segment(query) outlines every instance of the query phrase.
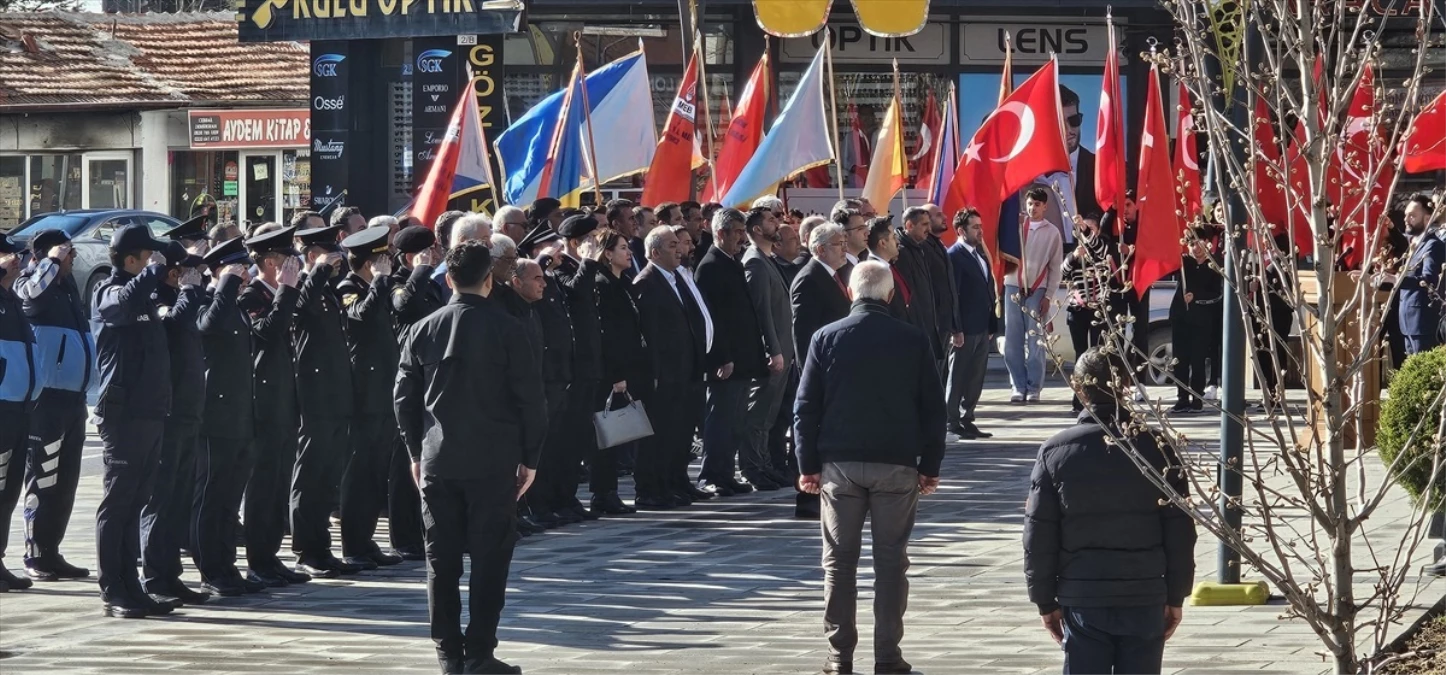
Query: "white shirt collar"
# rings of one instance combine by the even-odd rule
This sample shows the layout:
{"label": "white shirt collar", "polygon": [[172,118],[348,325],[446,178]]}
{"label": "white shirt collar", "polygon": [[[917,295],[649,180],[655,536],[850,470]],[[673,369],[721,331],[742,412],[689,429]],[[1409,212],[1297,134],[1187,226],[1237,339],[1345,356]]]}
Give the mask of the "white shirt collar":
{"label": "white shirt collar", "polygon": [[859,263],[859,258],[855,255],[851,253],[846,251],[846,259],[848,263],[856,265]]}

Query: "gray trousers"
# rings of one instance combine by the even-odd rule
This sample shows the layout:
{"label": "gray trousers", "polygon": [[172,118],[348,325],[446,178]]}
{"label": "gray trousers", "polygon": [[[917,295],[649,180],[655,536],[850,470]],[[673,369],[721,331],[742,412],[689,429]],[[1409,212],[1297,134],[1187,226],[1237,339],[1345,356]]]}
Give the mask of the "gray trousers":
{"label": "gray trousers", "polygon": [[906,575],[909,565],[907,547],[915,521],[919,494],[918,471],[911,467],[879,463],[843,462],[824,464],[822,476],[821,524],[823,537],[824,599],[824,621],[830,656],[842,661],[851,661],[858,641],[857,618],[857,573],[865,517],[869,517],[875,578],[874,619],[874,654],[877,665],[902,661],[903,617],[907,607],[908,585]]}
{"label": "gray trousers", "polygon": [[748,396],[743,437],[740,450],[739,467],[745,478],[756,472],[783,467],[773,467],[768,447],[770,432],[776,422],[789,377],[789,369],[785,368],[782,372],[753,380]]}
{"label": "gray trousers", "polygon": [[975,408],[981,395],[988,363],[989,349],[989,336],[985,334],[965,335],[963,347],[951,348],[948,359],[948,377],[946,381],[946,411],[947,421],[950,426],[975,420]]}

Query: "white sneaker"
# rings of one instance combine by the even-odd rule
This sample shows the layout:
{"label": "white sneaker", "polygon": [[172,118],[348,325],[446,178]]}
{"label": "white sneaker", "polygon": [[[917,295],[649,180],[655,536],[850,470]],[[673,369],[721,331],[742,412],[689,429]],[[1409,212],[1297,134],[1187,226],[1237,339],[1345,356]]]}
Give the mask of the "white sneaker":
{"label": "white sneaker", "polygon": [[1026,395],[1026,401],[1036,403],[1040,401],[1040,392],[1032,392]]}
{"label": "white sneaker", "polygon": [[1215,401],[1219,400],[1219,390],[1218,386],[1212,385],[1205,390],[1203,397],[1204,401]]}
{"label": "white sneaker", "polygon": [[1023,403],[1025,400],[1025,395],[1018,391],[1012,391],[1009,399],[1010,403]]}
{"label": "white sneaker", "polygon": [[1143,385],[1138,385],[1137,383],[1133,397],[1133,402],[1144,402],[1148,399],[1148,395]]}

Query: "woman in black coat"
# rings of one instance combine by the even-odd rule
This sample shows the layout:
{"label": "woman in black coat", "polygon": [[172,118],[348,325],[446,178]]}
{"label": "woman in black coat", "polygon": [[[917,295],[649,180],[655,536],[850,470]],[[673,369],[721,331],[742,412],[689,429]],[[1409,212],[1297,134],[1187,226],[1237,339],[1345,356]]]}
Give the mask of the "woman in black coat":
{"label": "woman in black coat", "polygon": [[[595,233],[595,240],[602,252],[603,268],[596,275],[596,293],[601,332],[603,382],[599,394],[600,410],[612,398],[614,408],[626,404],[630,397],[643,399],[653,378],[639,316],[631,291],[632,280],[626,272],[632,268],[632,255],[627,238],[615,230],[605,229]],[[633,508],[623,503],[617,493],[618,456],[631,450],[629,444],[600,450],[590,465],[590,486],[593,494],[591,506],[595,512],[617,515],[636,512]]]}

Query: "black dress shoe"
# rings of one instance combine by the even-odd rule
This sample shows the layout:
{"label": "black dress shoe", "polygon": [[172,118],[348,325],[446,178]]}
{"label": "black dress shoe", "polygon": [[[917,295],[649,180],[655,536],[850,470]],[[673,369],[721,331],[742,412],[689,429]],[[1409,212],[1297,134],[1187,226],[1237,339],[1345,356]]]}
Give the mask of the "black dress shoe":
{"label": "black dress shoe", "polygon": [[550,511],[538,510],[532,510],[529,514],[532,521],[542,527],[548,529],[555,527],[561,524],[560,519],[556,514]]}
{"label": "black dress shoe", "polygon": [[874,671],[876,675],[902,675],[913,672],[913,667],[905,661],[901,661],[890,663],[880,663],[875,665]]}
{"label": "black dress shoe", "polygon": [[158,605],[162,605],[168,607],[173,610],[183,607],[185,603],[179,598],[166,595],[156,594],[149,594],[150,601]]}
{"label": "black dress shoe", "polygon": [[694,502],[713,499],[717,496],[715,493],[699,489],[695,485],[689,484],[685,484],[678,487],[678,493],[692,498]]}
{"label": "black dress shoe", "polygon": [[17,576],[2,566],[0,566],[0,584],[2,584],[9,590],[25,590],[31,588],[33,584],[32,580],[27,578]]}
{"label": "black dress shoe", "polygon": [[53,557],[44,559],[29,559],[25,561],[26,573],[29,578],[36,581],[49,582],[70,579],[81,579],[90,577],[90,570],[69,564],[60,554]]}
{"label": "black dress shoe", "polygon": [[730,477],[719,486],[725,486],[736,494],[748,494],[754,491],[754,486],[737,481],[735,478]]}
{"label": "black dress shoe", "polygon": [[5,593],[9,591],[10,587],[6,581],[0,580],[0,593]]}
{"label": "black dress shoe", "polygon": [[708,481],[699,482],[699,491],[710,494],[716,497],[724,498],[733,496],[738,493],[727,484]]}
{"label": "black dress shoe", "polygon": [[201,587],[213,595],[224,597],[236,597],[248,593],[248,588],[239,575],[234,577],[224,577],[219,579],[204,581]]}
{"label": "black dress shoe", "polygon": [[609,493],[604,495],[594,496],[591,503],[591,510],[595,513],[600,513],[606,515],[629,515],[637,512],[637,509],[629,506],[624,503],[616,493]]}
{"label": "black dress shoe", "polygon": [[780,489],[784,486],[776,482],[765,475],[756,475],[751,477],[747,477],[748,484],[752,485],[755,490],[760,491],[775,491]]}
{"label": "black dress shoe", "polygon": [[531,521],[525,516],[519,516],[516,521],[515,525],[517,533],[520,537],[525,537],[540,533],[545,530]]}
{"label": "black dress shoe", "polygon": [[425,560],[425,549],[422,547],[401,547],[393,549],[392,554],[400,556],[403,561],[420,561]]}
{"label": "black dress shoe", "polygon": [[439,665],[442,675],[461,675],[464,671],[464,659],[461,657],[451,657],[439,655],[438,660]]}
{"label": "black dress shoe", "polygon": [[310,575],[290,569],[278,561],[278,562],[262,571],[271,576],[279,578],[285,581],[289,584],[299,584],[308,582],[312,579]]}
{"label": "black dress shoe", "polygon": [[572,504],[567,507],[580,521],[588,521],[597,520],[600,518],[599,514],[593,512],[583,506],[579,500],[574,499]]}
{"label": "black dress shoe", "polygon": [[1446,577],[1446,557],[1437,560],[1423,569],[1423,574],[1434,577]]}
{"label": "black dress shoe", "polygon": [[151,615],[147,607],[136,605],[129,605],[116,602],[116,603],[107,602],[103,606],[103,616],[112,618],[133,619],[140,619]]}
{"label": "black dress shoe", "polygon": [[636,509],[653,511],[670,510],[678,505],[669,497],[653,496],[638,497],[635,501]]}
{"label": "black dress shoe", "polygon": [[678,492],[670,492],[667,496],[674,502],[677,507],[691,506],[696,500],[689,494]]}
{"label": "black dress shoe", "polygon": [[196,592],[178,581],[168,584],[153,584],[145,589],[152,596],[162,596],[175,598],[185,605],[200,605],[205,603],[211,598],[210,593]]}
{"label": "black dress shoe", "polygon": [[356,574],[360,568],[347,564],[331,555],[325,557],[311,558],[304,558],[298,561],[296,570],[315,578],[335,578],[342,575]]}
{"label": "black dress shoe", "polygon": [[853,675],[853,666],[851,661],[828,659],[825,663],[822,672],[826,675]]}
{"label": "black dress shoe", "polygon": [[981,431],[972,421],[964,424],[964,429],[970,433],[974,438],[981,439],[985,439],[994,437],[992,433]]}
{"label": "black dress shoe", "polygon": [[[377,569],[378,564],[369,557],[364,554],[359,556],[348,556],[342,559],[343,564],[351,567],[358,571],[371,571]],[[343,574],[347,573],[343,570]]]}
{"label": "black dress shoe", "polygon": [[521,667],[508,664],[493,657],[482,659],[467,658],[464,663],[463,673],[471,674],[496,675],[520,675],[522,671]]}
{"label": "black dress shoe", "polygon": [[556,524],[552,527],[556,527],[573,524],[584,521],[580,515],[568,508],[556,511],[552,514],[556,520]]}
{"label": "black dress shoe", "polygon": [[400,555],[384,552],[377,550],[367,555],[377,566],[392,566],[397,565],[404,561]]}
{"label": "black dress shoe", "polygon": [[257,571],[253,570],[245,576],[247,580],[262,584],[265,588],[281,588],[289,585],[289,582],[269,571]]}

